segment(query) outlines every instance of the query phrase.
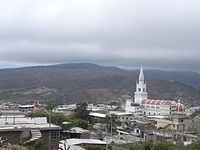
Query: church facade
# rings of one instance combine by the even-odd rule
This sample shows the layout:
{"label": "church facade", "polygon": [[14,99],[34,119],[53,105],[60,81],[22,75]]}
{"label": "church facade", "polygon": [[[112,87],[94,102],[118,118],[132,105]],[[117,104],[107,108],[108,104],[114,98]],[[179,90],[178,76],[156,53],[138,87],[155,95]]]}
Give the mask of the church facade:
{"label": "church facade", "polygon": [[125,111],[127,112],[131,112],[136,113],[136,112],[140,113],[144,115],[167,115],[176,112],[183,112],[185,111],[185,107],[184,105],[180,103],[180,99],[177,104],[175,101],[165,100],[160,100],[148,99],[147,87],[147,83],[146,83],[144,78],[143,67],[141,67],[139,76],[139,80],[136,83],[136,90],[134,93],[134,99],[128,99],[126,100]]}

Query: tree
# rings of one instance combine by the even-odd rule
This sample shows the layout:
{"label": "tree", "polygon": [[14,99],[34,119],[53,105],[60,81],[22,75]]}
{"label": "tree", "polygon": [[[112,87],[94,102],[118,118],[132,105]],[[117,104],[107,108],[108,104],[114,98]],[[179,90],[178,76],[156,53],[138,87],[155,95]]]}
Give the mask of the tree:
{"label": "tree", "polygon": [[74,110],[75,114],[74,112],[74,118],[85,120],[89,121],[90,120],[90,116],[89,115],[90,111],[88,109],[87,111],[88,104],[84,102],[80,102],[79,104],[78,102],[76,106],[78,107]]}
{"label": "tree", "polygon": [[52,112],[53,108],[55,108],[56,105],[55,102],[49,101],[46,103],[46,110],[50,112]]}
{"label": "tree", "polygon": [[103,122],[104,123],[106,123],[107,131],[111,133],[112,134],[111,132],[116,132],[118,122],[117,121],[117,116],[116,115],[108,114],[107,114]]}
{"label": "tree", "polygon": [[199,150],[200,148],[200,143],[194,143],[189,145],[186,147],[190,150]]}
{"label": "tree", "polygon": [[43,140],[39,139],[41,140],[39,140],[31,146],[28,147],[29,150],[42,150]]}
{"label": "tree", "polygon": [[[82,128],[87,129],[88,125],[87,121],[81,119],[71,118],[71,117],[61,113],[48,113],[44,111],[38,110],[36,111],[34,111],[26,115],[28,117],[47,117],[48,123],[49,121],[49,117],[51,114],[51,123],[55,124],[56,125],[60,126],[64,129],[66,129],[66,130],[71,128],[72,127],[78,127]],[[63,122],[69,122],[72,124],[67,125],[63,125]]]}

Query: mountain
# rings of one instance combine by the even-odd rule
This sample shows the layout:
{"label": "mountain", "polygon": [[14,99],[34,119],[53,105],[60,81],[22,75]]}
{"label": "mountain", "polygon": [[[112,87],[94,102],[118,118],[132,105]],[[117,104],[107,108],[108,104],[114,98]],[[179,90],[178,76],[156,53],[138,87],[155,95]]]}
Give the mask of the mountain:
{"label": "mountain", "polygon": [[[98,103],[102,102],[117,101],[125,102],[125,98],[127,95],[132,96],[135,89],[135,84],[138,77],[131,72],[120,69],[116,67],[109,67],[86,63],[76,63],[72,64],[64,64],[48,66],[42,66],[28,67],[12,69],[0,69],[0,100],[4,101],[27,102],[38,100],[43,101],[50,100],[55,101],[59,103],[70,103],[80,101],[96,102]],[[195,98],[195,89],[193,86],[182,83],[175,81],[173,82],[165,80],[159,80],[147,78],[147,89],[149,94],[149,98],[177,100],[180,96],[184,103],[189,104],[193,104],[199,103]]]}
{"label": "mountain", "polygon": [[[175,71],[169,71],[153,70],[145,70],[145,76],[149,78],[161,80],[177,81],[187,84],[195,86],[199,86],[200,84],[200,74],[196,72],[192,72],[180,71],[181,72]],[[132,73],[135,74],[139,74],[139,70],[133,70]]]}

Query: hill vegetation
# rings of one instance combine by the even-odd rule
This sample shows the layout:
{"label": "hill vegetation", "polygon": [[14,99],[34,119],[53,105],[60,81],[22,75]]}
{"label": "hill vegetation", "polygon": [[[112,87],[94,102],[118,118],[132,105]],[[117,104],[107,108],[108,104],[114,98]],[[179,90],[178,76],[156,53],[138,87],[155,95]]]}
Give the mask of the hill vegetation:
{"label": "hill vegetation", "polygon": [[[106,67],[93,64],[83,63],[76,64],[65,64],[50,66],[43,66],[29,67],[13,69],[0,69],[0,100],[8,101],[23,102],[32,102],[36,100],[45,101],[55,101],[59,103],[70,103],[83,101],[100,103],[102,102],[119,101],[123,101],[127,95],[132,96],[135,89],[135,84],[138,77],[131,72],[127,71],[114,67]],[[191,105],[197,103],[195,95],[195,87],[182,83],[175,81],[159,80],[147,78],[147,89],[149,94],[149,98],[177,100],[180,97],[186,103]]]}

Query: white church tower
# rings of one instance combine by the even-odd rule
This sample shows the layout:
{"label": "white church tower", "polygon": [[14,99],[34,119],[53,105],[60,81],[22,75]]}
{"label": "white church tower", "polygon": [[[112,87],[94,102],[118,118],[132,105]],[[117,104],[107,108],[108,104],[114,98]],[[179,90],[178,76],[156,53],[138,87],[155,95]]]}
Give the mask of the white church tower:
{"label": "white church tower", "polygon": [[139,78],[139,80],[140,81],[136,82],[136,92],[134,92],[134,102],[140,104],[143,102],[141,101],[147,99],[146,83],[144,80],[144,78],[143,67],[141,66]]}

